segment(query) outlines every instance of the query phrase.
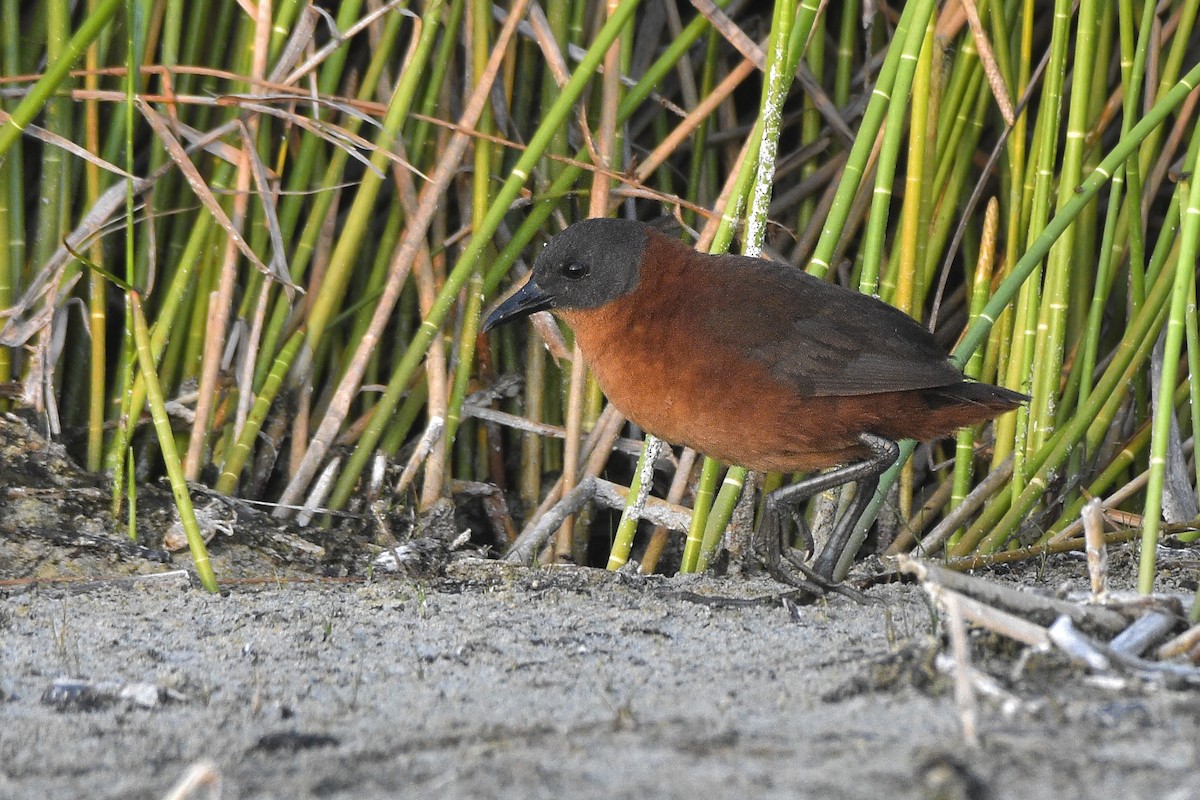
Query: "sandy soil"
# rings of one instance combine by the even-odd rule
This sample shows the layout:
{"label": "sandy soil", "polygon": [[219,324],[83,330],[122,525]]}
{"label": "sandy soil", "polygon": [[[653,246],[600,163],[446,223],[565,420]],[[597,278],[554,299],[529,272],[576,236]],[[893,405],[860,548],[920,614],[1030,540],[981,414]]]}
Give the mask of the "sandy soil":
{"label": "sandy soil", "polygon": [[[776,583],[738,578],[637,578],[583,569],[529,569],[464,558],[427,579],[365,576],[370,557],[362,537],[288,530],[242,509],[230,518],[235,535],[212,542],[214,563],[230,592],[210,597],[180,577],[149,581],[143,576],[187,566],[186,555],[169,556],[155,540],[133,547],[106,521],[107,491],[10,418],[0,419],[0,798],[163,798],[194,763],[210,762],[224,798],[946,798],[1119,798],[1200,799],[1200,692],[1170,689],[1154,681],[1098,679],[1060,655],[1026,657],[1021,647],[978,631],[971,636],[975,663],[998,680],[999,695],[979,700],[980,747],[966,745],[950,681],[935,665],[945,647],[938,619],[918,586],[895,584],[871,588],[863,605],[841,597],[798,609],[779,602]],[[1018,565],[999,578],[1041,592],[1084,586],[1083,561],[1063,556],[1045,564]],[[163,530],[169,523],[169,494],[147,486],[138,498],[143,530]],[[1132,574],[1128,550],[1113,553],[1114,576]],[[1194,558],[1177,588],[1194,589]],[[236,582],[232,576],[275,576],[273,583]]]}
{"label": "sandy soil", "polygon": [[[1043,670],[1012,682],[1016,703],[983,702],[980,749],[966,748],[948,682],[933,671],[932,613],[920,590],[910,586],[877,587],[865,606],[843,599],[790,611],[777,603],[710,606],[680,591],[761,596],[778,587],[744,582],[633,580],[569,571],[532,571],[464,563],[433,584],[391,579],[367,585],[262,588],[213,597],[181,586],[114,586],[81,593],[42,589],[9,594],[0,612],[0,797],[161,798],[193,761],[213,761],[223,781],[223,798],[509,797],[1000,798],[1200,798],[1200,696],[1148,686],[1102,688],[1072,670]],[[93,695],[52,702],[49,692],[64,675],[104,684]],[[152,708],[106,694],[116,685],[145,682],[158,687]]]}

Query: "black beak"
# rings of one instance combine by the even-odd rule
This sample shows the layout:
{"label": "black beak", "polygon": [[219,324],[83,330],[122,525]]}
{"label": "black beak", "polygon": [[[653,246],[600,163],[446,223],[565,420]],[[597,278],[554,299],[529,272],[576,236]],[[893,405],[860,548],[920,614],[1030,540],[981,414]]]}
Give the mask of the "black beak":
{"label": "black beak", "polygon": [[484,322],[483,329],[485,333],[498,325],[527,316],[535,312],[551,308],[553,304],[553,298],[545,292],[535,283],[531,279],[527,279],[526,283],[496,307],[488,316]]}

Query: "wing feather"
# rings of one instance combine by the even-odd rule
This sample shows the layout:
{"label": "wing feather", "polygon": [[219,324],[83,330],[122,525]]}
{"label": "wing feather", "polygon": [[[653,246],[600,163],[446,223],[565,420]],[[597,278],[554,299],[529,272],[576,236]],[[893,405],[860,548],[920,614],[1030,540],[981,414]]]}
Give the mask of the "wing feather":
{"label": "wing feather", "polygon": [[[877,299],[824,282],[796,268],[768,261],[735,256],[703,258],[702,274],[689,284],[699,291],[712,293],[707,302],[689,303],[691,312],[700,315],[700,326],[719,345],[740,351],[761,362],[775,377],[810,396],[846,396],[938,387],[962,382],[963,376],[928,332],[907,314]],[[739,302],[731,305],[727,299],[735,288]]]}

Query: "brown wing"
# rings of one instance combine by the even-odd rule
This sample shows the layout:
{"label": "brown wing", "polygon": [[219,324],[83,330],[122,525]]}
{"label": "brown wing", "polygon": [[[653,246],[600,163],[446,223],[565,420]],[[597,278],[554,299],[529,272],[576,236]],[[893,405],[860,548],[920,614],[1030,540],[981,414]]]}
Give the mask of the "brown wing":
{"label": "brown wing", "polygon": [[[899,310],[879,300],[819,280],[794,267],[735,255],[702,259],[704,274],[691,284],[712,295],[690,307],[705,331],[721,344],[742,351],[765,365],[777,378],[809,396],[847,396],[938,387],[962,382],[963,376],[924,327]],[[727,302],[735,286],[738,304]]]}

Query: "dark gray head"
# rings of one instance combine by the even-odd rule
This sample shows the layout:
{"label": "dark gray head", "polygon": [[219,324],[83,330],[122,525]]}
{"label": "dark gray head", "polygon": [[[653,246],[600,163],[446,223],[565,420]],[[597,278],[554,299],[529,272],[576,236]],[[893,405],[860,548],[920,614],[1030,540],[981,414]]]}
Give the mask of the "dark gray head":
{"label": "dark gray head", "polygon": [[589,309],[599,307],[632,291],[639,281],[641,261],[648,235],[646,226],[641,223],[627,220],[596,218],[575,223],[551,239],[536,259],[528,281],[494,310],[484,323],[484,332],[502,323],[545,309]]}

